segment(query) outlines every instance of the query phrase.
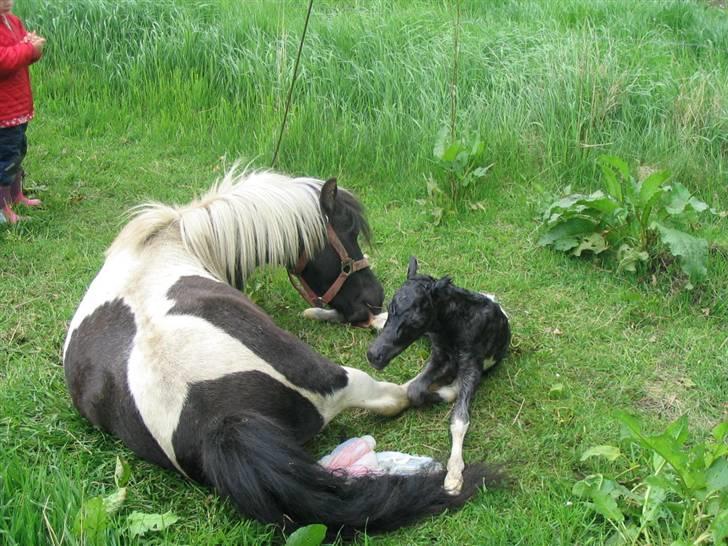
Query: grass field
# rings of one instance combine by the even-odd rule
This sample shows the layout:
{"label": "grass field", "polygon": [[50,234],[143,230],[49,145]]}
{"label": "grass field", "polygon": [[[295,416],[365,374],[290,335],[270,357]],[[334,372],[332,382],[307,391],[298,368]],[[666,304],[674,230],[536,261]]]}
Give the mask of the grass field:
{"label": "grass field", "polygon": [[[422,272],[452,276],[457,285],[497,293],[511,317],[514,337],[511,356],[484,381],[473,404],[464,459],[503,463],[516,481],[510,490],[480,492],[464,509],[385,536],[362,537],[361,544],[603,544],[614,530],[571,495],[573,482],[592,472],[620,473],[621,464],[579,459],[586,447],[617,443],[620,430],[610,413],[618,407],[640,415],[653,431],[686,413],[698,437],[728,416],[728,229],[719,216],[701,227],[714,243],[707,283],[687,292],[673,270],[643,277],[615,273],[598,263],[568,258],[537,246],[539,213],[567,185],[584,192],[600,187],[596,158],[604,152],[621,156],[632,164],[664,168],[718,210],[728,209],[728,12],[716,2],[664,0],[462,0],[457,123],[460,133],[480,132],[492,168],[485,179],[442,224],[434,227],[426,199],[426,181],[437,174],[431,155],[437,131],[449,122],[453,50],[452,2],[415,0],[316,0],[289,122],[276,168],[294,175],[335,176],[366,203],[376,242],[369,254],[389,296],[404,280],[408,256],[417,254]],[[277,540],[274,529],[243,519],[211,492],[135,458],[120,442],[94,429],[77,414],[66,391],[60,356],[67,324],[131,206],[150,199],[183,203],[203,191],[236,160],[269,168],[305,13],[306,1],[76,0],[69,2],[18,0],[15,12],[48,40],[45,58],[32,68],[38,115],[29,128],[28,185],[46,203],[27,224],[0,228],[0,541],[1,545],[76,544],[72,524],[83,499],[113,491],[115,457],[127,459],[132,469],[129,498],[112,523],[106,544],[266,544]],[[448,407],[438,406],[386,419],[355,411],[338,417],[309,447],[316,454],[328,451],[343,438],[373,433],[380,447],[446,458],[449,451]],[[306,321],[299,315],[304,305],[281,271],[262,271],[249,281],[248,292],[278,323],[333,360],[371,371],[364,356],[373,333]],[[181,519],[165,531],[130,540],[124,518],[133,511],[175,513]],[[428,352],[422,343],[408,351],[377,377],[403,382],[417,372]]]}

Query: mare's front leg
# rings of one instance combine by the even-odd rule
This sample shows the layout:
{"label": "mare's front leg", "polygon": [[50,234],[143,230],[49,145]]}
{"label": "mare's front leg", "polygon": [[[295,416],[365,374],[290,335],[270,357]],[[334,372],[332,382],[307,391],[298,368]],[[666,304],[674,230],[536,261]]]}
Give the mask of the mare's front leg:
{"label": "mare's front leg", "polygon": [[421,372],[405,384],[410,402],[414,406],[421,406],[427,403],[434,403],[444,401],[449,401],[440,396],[439,391],[433,392],[429,390],[433,383],[450,374],[454,371],[454,363],[452,357],[447,354],[445,350],[433,344],[431,351],[431,355]]}
{"label": "mare's front leg", "polygon": [[377,381],[365,372],[354,368],[344,367],[348,376],[347,386],[336,394],[334,401],[335,413],[339,412],[351,407],[366,409],[382,415],[390,416],[398,414],[407,408],[410,404],[405,386],[387,382]]}
{"label": "mare's front leg", "polygon": [[480,382],[482,374],[481,364],[473,359],[469,359],[461,363],[456,381],[459,386],[459,390],[452,414],[450,428],[452,439],[451,453],[447,465],[447,474],[444,482],[444,486],[448,493],[455,495],[460,493],[463,483],[463,476],[464,464],[462,452],[464,440],[469,426],[469,406],[473,396]]}

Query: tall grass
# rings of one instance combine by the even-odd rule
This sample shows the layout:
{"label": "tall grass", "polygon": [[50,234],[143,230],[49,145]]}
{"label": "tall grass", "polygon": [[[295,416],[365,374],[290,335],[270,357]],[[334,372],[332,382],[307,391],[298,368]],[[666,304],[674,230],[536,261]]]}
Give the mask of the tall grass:
{"label": "tall grass", "polygon": [[[516,173],[524,179],[541,174],[559,184],[592,177],[594,153],[612,152],[648,163],[663,163],[711,194],[724,187],[717,175],[723,162],[728,132],[728,24],[718,10],[701,9],[689,2],[597,2],[587,8],[582,1],[465,2],[459,82],[459,127],[482,132],[501,173]],[[265,165],[281,113],[303,20],[303,11],[297,2],[199,2],[82,0],[67,3],[24,2],[29,23],[48,34],[50,55],[39,68],[39,81],[54,106],[84,124],[92,102],[97,120],[123,127],[133,119],[147,119],[147,129],[175,139],[211,129],[204,145],[254,155]],[[422,171],[431,157],[432,135],[447,121],[449,76],[452,62],[452,11],[445,2],[317,2],[294,102],[294,113],[284,149],[284,161],[297,165],[299,157],[324,148],[343,159],[346,169],[371,170],[371,164],[351,165],[374,145],[382,151],[375,160],[394,174],[392,155],[408,157],[413,173]],[[706,164],[692,167],[686,157],[705,156]]]}

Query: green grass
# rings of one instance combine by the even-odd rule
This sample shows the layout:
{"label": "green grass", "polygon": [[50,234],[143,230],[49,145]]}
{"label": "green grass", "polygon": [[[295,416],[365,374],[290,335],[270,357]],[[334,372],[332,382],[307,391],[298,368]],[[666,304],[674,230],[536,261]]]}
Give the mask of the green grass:
{"label": "green grass", "polygon": [[[470,198],[484,203],[484,211],[462,210],[434,228],[427,206],[418,205],[433,169],[432,149],[438,129],[449,121],[453,15],[449,2],[332,0],[316,1],[278,168],[289,173],[338,178],[367,204],[376,239],[371,258],[389,296],[404,280],[408,256],[417,254],[422,272],[451,275],[458,285],[497,293],[511,315],[515,341],[510,357],[484,381],[473,404],[464,458],[504,463],[516,480],[512,490],[480,492],[464,509],[370,541],[379,544],[602,544],[611,530],[570,495],[574,481],[602,467],[598,461],[578,462],[585,447],[618,441],[618,429],[609,412],[620,407],[641,414],[654,428],[684,413],[699,432],[726,418],[728,394],[728,237],[724,219],[702,227],[718,244],[709,264],[709,282],[692,292],[681,291],[671,271],[643,279],[615,274],[592,263],[567,258],[536,246],[539,212],[567,184],[582,192],[599,187],[595,159],[604,152],[667,170],[721,211],[728,207],[728,12],[698,1],[463,0],[458,125],[461,131],[480,131],[494,167]],[[29,129],[28,183],[47,204],[29,223],[0,232],[0,544],[75,544],[72,522],[83,498],[112,492],[115,456],[129,459],[133,473],[129,498],[108,537],[108,544],[130,544],[122,523],[131,510],[177,513],[181,521],[143,544],[260,544],[274,541],[272,529],[243,519],[209,491],[137,459],[118,442],[94,429],[75,412],[65,388],[60,354],[68,322],[122,222],[124,209],[150,199],[185,203],[207,188],[236,158],[261,168],[270,164],[305,11],[305,2],[258,1],[80,0],[70,3],[21,0],[15,8],[29,27],[48,37],[46,57],[32,69],[38,114]],[[344,438],[373,432],[381,447],[446,458],[449,449],[448,408],[440,405],[387,420],[358,411],[339,416],[309,447],[315,453],[324,453]],[[304,306],[280,270],[253,277],[248,292],[284,327],[335,361],[369,370],[364,354],[372,333],[305,321],[299,315]],[[416,374],[428,351],[419,343],[377,376],[399,382]],[[548,389],[563,383],[566,396],[553,400]]]}

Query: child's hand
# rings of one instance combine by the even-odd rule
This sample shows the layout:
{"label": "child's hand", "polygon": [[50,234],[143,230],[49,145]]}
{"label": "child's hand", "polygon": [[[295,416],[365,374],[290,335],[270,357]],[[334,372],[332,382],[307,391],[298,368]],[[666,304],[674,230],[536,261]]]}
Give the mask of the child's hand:
{"label": "child's hand", "polygon": [[30,32],[23,37],[22,42],[26,43],[30,43],[33,47],[35,51],[37,57],[41,57],[46,40],[46,39],[38,35],[34,32]]}

